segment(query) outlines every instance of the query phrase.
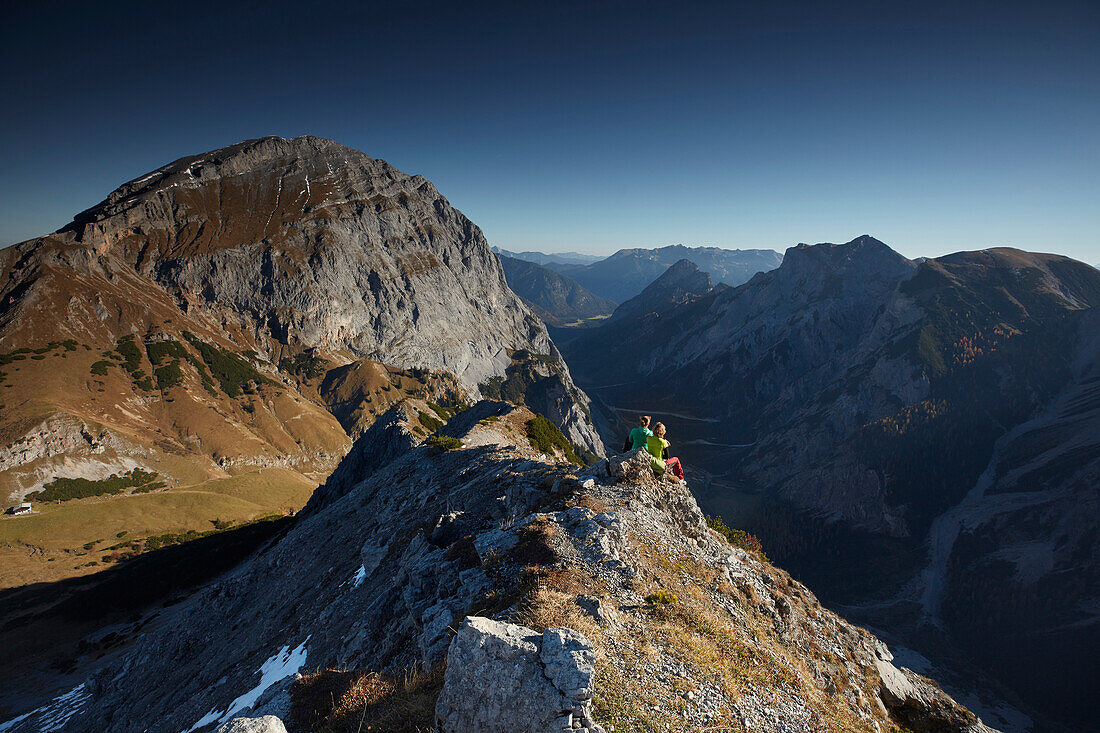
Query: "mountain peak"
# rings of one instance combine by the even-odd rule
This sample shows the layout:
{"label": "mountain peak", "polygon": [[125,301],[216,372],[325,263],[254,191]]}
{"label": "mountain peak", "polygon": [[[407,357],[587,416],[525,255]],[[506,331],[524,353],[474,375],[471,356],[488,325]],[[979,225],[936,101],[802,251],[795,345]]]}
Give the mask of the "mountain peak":
{"label": "mountain peak", "polygon": [[687,259],[680,259],[668,268],[663,274],[650,284],[638,295],[619,306],[612,315],[613,320],[655,312],[661,313],[672,307],[707,293],[714,287],[710,275],[700,269],[697,264]]}
{"label": "mountain peak", "polygon": [[846,274],[864,273],[894,276],[907,274],[915,268],[915,264],[879,240],[869,235],[862,235],[844,244],[825,243],[813,244],[801,243],[787,250],[780,269],[786,271]]}
{"label": "mountain peak", "polygon": [[712,288],[712,281],[710,276],[691,260],[685,258],[677,261],[643,291],[667,290],[671,287],[679,287],[691,290],[693,292],[704,293]]}
{"label": "mountain peak", "polygon": [[[181,224],[177,216],[194,212],[207,219],[215,219],[227,205],[238,220],[257,209],[279,209],[289,218],[328,205],[337,205],[393,189],[395,185],[411,191],[421,189],[434,196],[439,194],[423,177],[404,174],[387,163],[329,139],[312,136],[285,138],[271,136],[242,141],[219,149],[185,156],[119,186],[98,204],[77,215],[63,231],[74,231],[81,237],[85,226],[121,215],[125,225],[142,224],[145,228]],[[267,230],[253,234],[267,235]]]}

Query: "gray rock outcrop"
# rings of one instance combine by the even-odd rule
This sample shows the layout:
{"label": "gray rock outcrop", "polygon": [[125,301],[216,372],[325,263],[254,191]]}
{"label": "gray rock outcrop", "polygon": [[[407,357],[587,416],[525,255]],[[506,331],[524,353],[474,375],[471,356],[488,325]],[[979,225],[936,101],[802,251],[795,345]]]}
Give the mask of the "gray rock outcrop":
{"label": "gray rock outcrop", "polygon": [[472,615],[465,620],[450,644],[445,682],[437,702],[436,715],[441,733],[465,733],[470,730],[488,733],[540,733],[552,731],[583,731],[602,733],[603,729],[591,720],[594,669],[592,665],[594,654],[591,644],[581,635],[569,629],[548,629],[540,634],[531,629]]}
{"label": "gray rock outcrop", "polygon": [[218,728],[217,733],[288,733],[280,717],[269,715],[256,718],[236,718]]}

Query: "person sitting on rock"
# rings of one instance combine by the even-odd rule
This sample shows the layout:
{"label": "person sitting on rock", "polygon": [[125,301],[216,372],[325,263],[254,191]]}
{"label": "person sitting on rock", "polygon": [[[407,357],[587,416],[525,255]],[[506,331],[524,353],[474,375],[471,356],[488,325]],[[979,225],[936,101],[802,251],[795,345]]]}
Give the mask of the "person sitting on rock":
{"label": "person sitting on rock", "polygon": [[654,434],[649,428],[651,417],[647,415],[642,415],[639,420],[639,425],[631,430],[624,444],[623,452],[628,452],[632,450],[647,448],[647,439]]}
{"label": "person sitting on rock", "polygon": [[670,443],[664,438],[666,429],[663,423],[659,422],[655,425],[654,434],[646,439],[646,448],[652,457],[652,461],[654,468],[659,474],[664,473],[665,469],[671,470],[678,480],[684,481],[684,473],[679,459],[675,457],[670,457],[669,452]]}

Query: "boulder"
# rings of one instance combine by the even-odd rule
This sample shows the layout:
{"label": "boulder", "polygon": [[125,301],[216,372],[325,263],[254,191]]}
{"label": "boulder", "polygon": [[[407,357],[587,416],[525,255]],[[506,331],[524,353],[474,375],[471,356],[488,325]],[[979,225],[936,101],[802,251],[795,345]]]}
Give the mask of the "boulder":
{"label": "boulder", "polygon": [[613,456],[608,459],[609,474],[618,481],[632,481],[653,479],[653,472],[650,454],[642,448],[627,453]]}
{"label": "boulder", "polygon": [[881,680],[879,696],[893,718],[915,733],[994,733],[977,716],[946,694],[933,682],[907,669],[895,667],[887,657],[893,657],[888,652],[884,654],[879,651],[874,661]]}
{"label": "boulder", "polygon": [[272,715],[268,715],[257,718],[236,718],[218,728],[217,733],[287,733],[286,728],[280,718]]}
{"label": "boulder", "polygon": [[583,731],[603,733],[603,729],[591,720],[594,668],[594,651],[586,638],[571,629],[549,629],[541,634],[526,627],[473,616],[467,618],[452,641],[448,652],[445,682],[437,702],[436,717],[440,733],[542,733],[550,731]]}

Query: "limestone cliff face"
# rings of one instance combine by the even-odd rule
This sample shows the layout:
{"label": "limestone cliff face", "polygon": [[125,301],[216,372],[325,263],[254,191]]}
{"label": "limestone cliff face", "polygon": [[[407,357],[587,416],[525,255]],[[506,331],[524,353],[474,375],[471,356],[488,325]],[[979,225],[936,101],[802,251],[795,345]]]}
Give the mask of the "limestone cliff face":
{"label": "limestone cliff face", "polygon": [[[326,412],[325,397],[282,362],[305,354],[323,371],[367,359],[397,368],[445,371],[454,375],[467,395],[477,398],[480,384],[505,373],[516,350],[534,354],[553,364],[565,387],[565,399],[529,399],[531,407],[555,419],[574,443],[600,455],[603,449],[587,415],[587,398],[575,387],[544,326],[507,287],[501,267],[478,228],[444,199],[430,182],[331,141],[312,137],[289,139],[269,137],[183,158],[122,186],[57,233],[0,251],[0,358],[43,359],[66,375],[55,384],[23,363],[8,368],[0,437],[8,443],[33,441],[31,418],[53,410],[150,444],[162,441],[167,451],[190,452],[201,442],[212,461],[239,461],[262,452],[264,461],[316,460],[323,476],[347,447],[347,436]],[[188,366],[201,356],[185,334],[245,360],[268,379],[283,382],[284,405],[276,409],[269,398],[245,410],[217,393],[211,405],[202,405],[199,373]],[[186,395],[157,394],[150,380],[159,364],[146,359],[142,343],[167,340],[182,344],[170,357],[177,360]],[[132,370],[134,387],[108,366],[89,372],[94,362],[124,339],[137,337],[138,348]],[[75,350],[28,351],[67,338]],[[367,393],[341,396],[344,412],[359,414],[351,398],[368,399]],[[210,420],[237,437],[222,447]],[[180,424],[206,409],[218,413],[200,424]],[[13,495],[34,487],[11,483]]]}
{"label": "limestone cliff face", "polygon": [[404,670],[438,671],[446,659],[449,666],[436,691],[438,722],[445,731],[623,730],[642,725],[685,732],[713,727],[777,732],[822,729],[887,733],[900,726],[915,731],[986,732],[977,718],[927,680],[895,665],[883,642],[822,607],[811,592],[762,558],[710,529],[686,485],[655,478],[642,450],[581,470],[530,449],[521,431],[531,412],[502,403],[482,402],[453,418],[443,431],[462,446],[445,452],[407,442],[401,417],[378,422],[359,439],[367,446],[390,446],[385,466],[369,465],[354,450],[326,502],[300,517],[289,533],[195,595],[113,638],[105,656],[77,660],[84,681],[8,726],[15,733],[60,720],[70,731],[209,731],[237,717],[275,714],[300,731],[295,675],[321,669],[354,669],[401,677]]}
{"label": "limestone cliff face", "polygon": [[[553,351],[545,329],[506,286],[502,269],[479,228],[457,210],[422,176],[408,176],[383,161],[325,139],[305,137],[292,139],[266,138],[183,159],[117,189],[103,203],[79,215],[71,226],[78,240],[102,254],[116,251],[139,272],[153,278],[181,301],[246,315],[257,332],[277,340],[295,339],[304,346],[351,353],[404,367],[428,367],[453,372],[471,391],[509,364],[508,350],[527,349],[545,355]],[[591,448],[592,434],[573,437]]]}

